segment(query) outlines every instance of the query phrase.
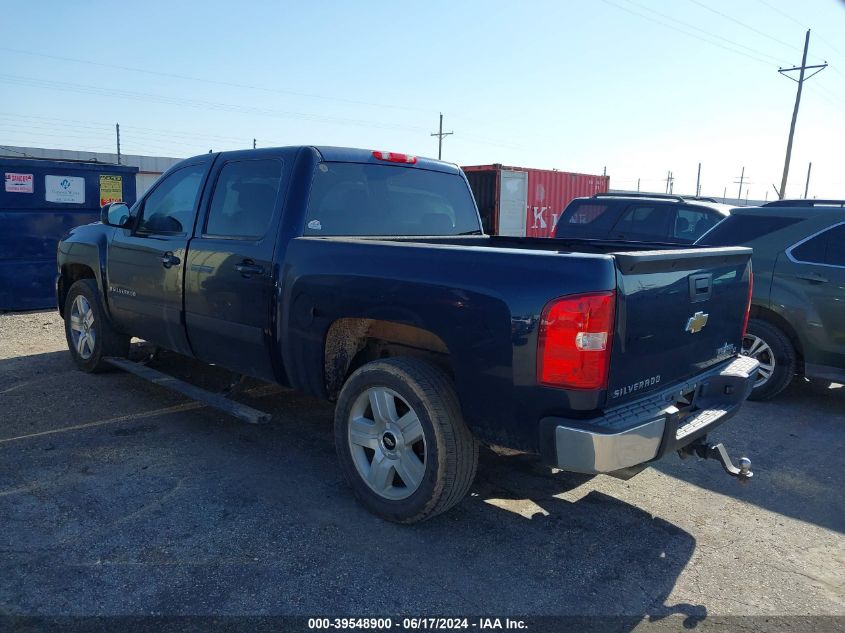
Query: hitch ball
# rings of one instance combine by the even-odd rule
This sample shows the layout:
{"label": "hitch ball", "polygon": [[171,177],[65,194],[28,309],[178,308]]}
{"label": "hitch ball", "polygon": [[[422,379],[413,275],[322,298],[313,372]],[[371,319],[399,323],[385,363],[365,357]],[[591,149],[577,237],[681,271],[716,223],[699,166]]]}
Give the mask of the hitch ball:
{"label": "hitch ball", "polygon": [[746,457],[741,457],[738,461],[740,472],[740,476],[744,477],[748,477],[751,470],[751,460]]}

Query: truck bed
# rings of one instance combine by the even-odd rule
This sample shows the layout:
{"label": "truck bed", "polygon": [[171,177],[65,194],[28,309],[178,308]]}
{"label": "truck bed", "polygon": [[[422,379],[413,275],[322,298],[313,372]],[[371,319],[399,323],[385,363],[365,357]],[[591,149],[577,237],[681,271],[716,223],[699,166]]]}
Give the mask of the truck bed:
{"label": "truck bed", "polygon": [[[332,323],[339,318],[356,317],[397,322],[431,331],[443,342],[455,364],[453,370],[468,422],[481,437],[510,446],[532,446],[537,434],[528,421],[551,415],[597,416],[651,392],[679,383],[736,355],[747,302],[750,250],[742,248],[654,248],[660,245],[605,242],[476,236],[452,237],[307,237],[292,239],[285,256],[284,305],[295,305],[294,313],[309,312],[316,316],[305,325],[280,313],[279,320],[290,328],[277,336],[288,345],[283,352],[289,376],[312,376],[313,383],[293,385],[323,396],[322,368],[298,365],[322,358],[322,344]],[[607,389],[595,390],[562,389],[537,385],[538,328],[545,305],[556,297],[602,291],[616,293],[616,319]],[[698,312],[707,325],[691,334],[685,326]],[[690,279],[700,279],[706,291],[697,295]],[[502,435],[490,438],[490,428]]]}

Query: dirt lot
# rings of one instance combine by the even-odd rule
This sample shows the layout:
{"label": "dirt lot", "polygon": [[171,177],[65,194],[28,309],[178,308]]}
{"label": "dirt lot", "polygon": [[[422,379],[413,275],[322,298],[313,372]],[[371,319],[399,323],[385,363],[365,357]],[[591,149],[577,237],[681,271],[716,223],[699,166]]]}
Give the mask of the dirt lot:
{"label": "dirt lot", "polygon": [[[332,406],[279,388],[255,385],[240,400],[274,413],[272,424],[253,428],[121,372],[92,376],[76,371],[66,351],[62,326],[56,313],[44,312],[0,316],[0,614],[468,614],[680,614],[692,622],[714,615],[845,614],[845,495],[840,480],[845,446],[845,388],[799,384],[774,403],[748,403],[741,415],[715,434],[735,455],[751,455],[756,476],[746,487],[724,475],[716,463],[669,458],[627,482],[556,473],[523,456],[504,457],[485,452],[471,496],[450,513],[418,526],[402,527],[382,522],[358,506],[342,480],[333,455]],[[158,366],[212,384],[224,384],[226,376],[170,355]]]}

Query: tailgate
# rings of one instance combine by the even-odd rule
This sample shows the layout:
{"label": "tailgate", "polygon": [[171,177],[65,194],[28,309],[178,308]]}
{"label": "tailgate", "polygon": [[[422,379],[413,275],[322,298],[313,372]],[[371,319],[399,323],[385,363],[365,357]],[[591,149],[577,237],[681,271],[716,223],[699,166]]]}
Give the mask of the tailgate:
{"label": "tailgate", "polygon": [[616,263],[617,287],[617,316],[608,383],[607,406],[614,406],[687,379],[736,354],[741,347],[741,337],[748,298],[751,248],[727,247],[612,253]]}

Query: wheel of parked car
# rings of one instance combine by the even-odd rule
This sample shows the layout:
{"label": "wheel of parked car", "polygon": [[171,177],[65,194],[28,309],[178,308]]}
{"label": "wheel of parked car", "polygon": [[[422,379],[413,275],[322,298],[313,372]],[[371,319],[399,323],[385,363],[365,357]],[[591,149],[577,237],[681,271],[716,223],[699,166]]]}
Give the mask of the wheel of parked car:
{"label": "wheel of parked car", "polygon": [[335,443],[343,472],[360,501],[370,510],[388,520],[403,523],[414,523],[448,510],[465,496],[475,476],[478,457],[478,444],[465,424],[453,382],[445,373],[433,365],[418,359],[392,358],[368,363],[354,372],[344,385],[337,403],[335,418]]}
{"label": "wheel of parked car", "polygon": [[95,279],[83,279],[74,283],[70,288],[66,298],[64,312],[66,337],[72,358],[79,368],[87,372],[100,372],[110,367],[103,359],[110,356],[124,357],[128,355],[130,338],[114,330],[104,312]]}
{"label": "wheel of parked car", "polygon": [[749,399],[758,401],[771,399],[788,386],[796,372],[797,357],[795,349],[787,335],[774,325],[762,319],[753,318],[749,320],[747,331],[742,343],[742,354],[757,359],[761,364]]}

